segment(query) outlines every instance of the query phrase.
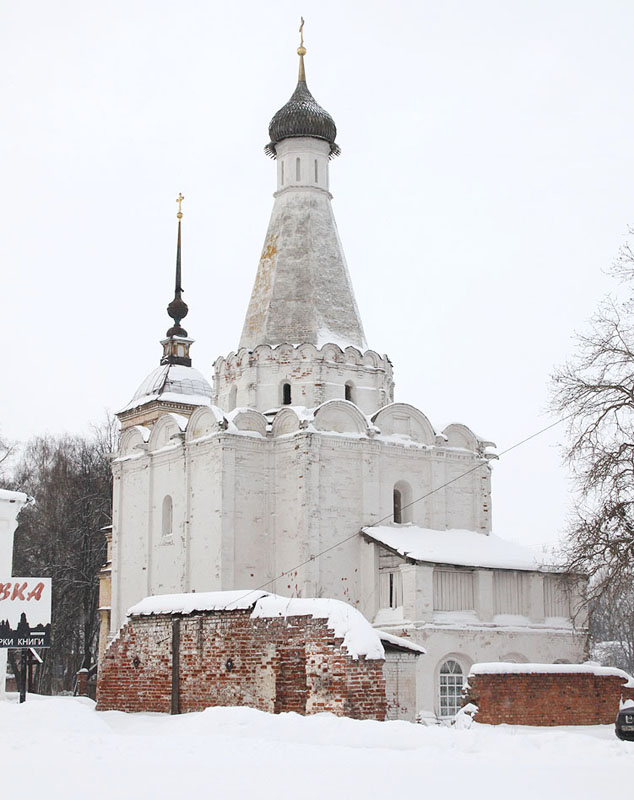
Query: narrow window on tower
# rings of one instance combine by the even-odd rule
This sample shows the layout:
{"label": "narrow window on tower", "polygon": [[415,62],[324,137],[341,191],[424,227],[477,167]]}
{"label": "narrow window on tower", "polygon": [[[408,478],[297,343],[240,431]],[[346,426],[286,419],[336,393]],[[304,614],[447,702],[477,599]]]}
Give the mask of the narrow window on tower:
{"label": "narrow window on tower", "polygon": [[318,162],[316,158],[314,162],[315,178],[315,183],[318,183],[319,178],[318,177]]}
{"label": "narrow window on tower", "polygon": [[284,171],[284,161],[281,161],[281,184],[283,187],[285,178]]}
{"label": "narrow window on tower", "polygon": [[395,523],[400,524],[402,523],[402,495],[400,490],[395,488],[393,492],[393,519]]}
{"label": "narrow window on tower", "polygon": [[351,382],[346,382],[345,387],[345,399],[349,401],[354,402],[353,391],[353,386]]}
{"label": "narrow window on tower", "polygon": [[162,508],[162,533],[163,539],[172,536],[173,518],[173,505],[171,496],[167,495],[164,498]]}
{"label": "narrow window on tower", "polygon": [[412,515],[413,504],[412,499],[412,487],[407,481],[401,480],[394,485],[393,494],[393,521],[398,524],[404,524],[413,522]]}
{"label": "narrow window on tower", "polygon": [[296,180],[299,181],[301,180],[301,162],[300,157],[296,158]]}
{"label": "narrow window on tower", "polygon": [[291,387],[290,383],[283,383],[283,390],[282,395],[283,393],[282,401],[283,405],[291,405]]}

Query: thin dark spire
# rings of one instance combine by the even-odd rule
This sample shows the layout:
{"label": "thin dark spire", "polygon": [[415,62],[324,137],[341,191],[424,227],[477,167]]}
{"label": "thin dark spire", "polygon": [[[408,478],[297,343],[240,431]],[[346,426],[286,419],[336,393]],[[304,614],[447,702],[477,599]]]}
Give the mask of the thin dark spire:
{"label": "thin dark spire", "polygon": [[176,263],[175,288],[174,298],[167,307],[167,313],[174,320],[174,325],[168,330],[166,335],[169,337],[177,336],[182,337],[187,337],[188,335],[186,330],[180,326],[180,322],[188,314],[188,305],[182,300],[181,269],[181,225],[182,215],[181,205],[184,198],[180,192],[177,201],[180,207],[177,214],[178,222],[177,244]]}

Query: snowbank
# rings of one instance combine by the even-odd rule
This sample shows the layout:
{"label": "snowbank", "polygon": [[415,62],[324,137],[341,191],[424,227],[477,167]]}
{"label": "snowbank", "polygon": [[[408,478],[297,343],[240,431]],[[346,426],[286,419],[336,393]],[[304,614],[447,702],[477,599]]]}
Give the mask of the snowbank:
{"label": "snowbank", "polygon": [[481,800],[535,800],[590,800],[626,796],[634,764],[634,747],[614,736],[614,726],[541,729],[473,724],[470,730],[396,722],[359,721],[322,714],[306,717],[295,714],[272,715],[246,708],[216,708],[178,716],[95,711],[93,703],[82,698],[45,698],[29,695],[26,703],[0,702],[0,752],[4,753],[3,792],[6,798],[45,798],[49,800],[113,800],[169,800],[176,797],[212,797],[236,800],[295,800],[300,793],[303,800],[346,797],[359,798],[407,797],[424,794]]}

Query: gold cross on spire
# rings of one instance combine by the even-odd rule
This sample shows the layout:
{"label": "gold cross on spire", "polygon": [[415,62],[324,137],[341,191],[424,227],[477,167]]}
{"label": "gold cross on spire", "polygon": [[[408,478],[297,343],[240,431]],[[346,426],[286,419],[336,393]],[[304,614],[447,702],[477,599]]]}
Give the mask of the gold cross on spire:
{"label": "gold cross on spire", "polygon": [[183,217],[181,205],[183,200],[185,199],[181,192],[175,201],[178,203],[178,210],[177,217],[179,220]]}
{"label": "gold cross on spire", "polygon": [[300,16],[301,22],[299,29],[300,35],[300,46],[297,51],[300,56],[306,55],[306,50],[304,46],[303,32],[304,22],[304,18]]}

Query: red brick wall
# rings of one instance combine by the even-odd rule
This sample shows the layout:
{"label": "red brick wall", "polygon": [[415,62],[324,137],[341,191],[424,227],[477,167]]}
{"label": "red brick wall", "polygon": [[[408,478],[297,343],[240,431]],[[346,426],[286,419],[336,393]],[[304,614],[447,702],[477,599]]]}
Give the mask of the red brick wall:
{"label": "red brick wall", "polygon": [[[324,620],[306,616],[250,619],[251,610],[198,613],[180,618],[180,661],[179,684],[181,712],[198,711],[210,706],[248,705],[269,712],[295,711],[304,714],[325,711],[361,719],[385,719],[386,695],[382,660],[351,659]],[[105,654],[98,677],[97,695],[98,709],[169,712],[171,704],[172,669],[172,617],[167,615],[132,618]]]}
{"label": "red brick wall", "polygon": [[488,724],[508,724],[541,726],[610,724],[615,721],[619,708],[620,699],[633,692],[623,687],[624,679],[620,676],[562,672],[558,673],[510,673],[469,675],[465,701],[478,705],[478,711],[474,718],[478,722]]}

